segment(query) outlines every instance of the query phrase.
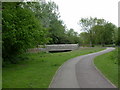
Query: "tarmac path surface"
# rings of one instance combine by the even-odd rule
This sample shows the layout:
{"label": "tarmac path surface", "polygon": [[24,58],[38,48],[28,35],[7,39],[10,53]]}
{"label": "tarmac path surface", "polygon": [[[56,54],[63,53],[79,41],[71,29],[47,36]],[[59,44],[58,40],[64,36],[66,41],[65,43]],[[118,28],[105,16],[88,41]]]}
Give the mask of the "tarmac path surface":
{"label": "tarmac path surface", "polygon": [[96,67],[93,62],[93,60],[95,57],[100,55],[111,51],[115,49],[116,48],[108,48],[106,49],[98,52],[85,55],[79,56],[75,58],[73,58],[65,62],[58,70],[53,78],[52,82],[51,83],[49,86],[49,88],[116,88],[108,79],[104,77],[104,76]]}

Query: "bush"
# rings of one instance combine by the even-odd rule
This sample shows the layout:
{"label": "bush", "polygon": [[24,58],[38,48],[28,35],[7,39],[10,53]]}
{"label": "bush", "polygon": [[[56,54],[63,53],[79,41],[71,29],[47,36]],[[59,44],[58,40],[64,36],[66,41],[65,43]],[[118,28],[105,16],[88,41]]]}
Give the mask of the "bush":
{"label": "bush", "polygon": [[2,26],[3,32],[2,31],[3,41],[3,50],[2,48],[3,56],[3,61],[9,61],[9,59],[12,63],[14,59],[13,58],[18,55],[24,52],[29,48],[36,46],[38,44],[42,44],[47,41],[47,38],[45,37],[47,33],[47,29],[43,28],[40,22],[35,16],[35,15],[33,11],[29,9],[24,7],[25,4],[24,3],[16,2],[4,2],[2,6],[3,10],[2,15],[3,16],[2,20],[3,28]]}

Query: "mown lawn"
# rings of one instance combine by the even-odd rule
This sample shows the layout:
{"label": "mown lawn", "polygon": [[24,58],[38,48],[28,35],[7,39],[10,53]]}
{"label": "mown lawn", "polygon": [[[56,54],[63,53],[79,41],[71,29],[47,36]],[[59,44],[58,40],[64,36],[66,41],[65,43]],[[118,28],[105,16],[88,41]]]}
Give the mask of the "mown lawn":
{"label": "mown lawn", "polygon": [[95,64],[100,71],[109,79],[112,83],[118,87],[118,49],[117,49],[113,51],[102,55],[96,57],[94,61]]}
{"label": "mown lawn", "polygon": [[49,85],[56,71],[59,67],[60,66],[66,61],[71,58],[82,55],[99,51],[105,49],[105,48],[96,47],[94,48],[84,48],[77,50],[69,52],[55,53],[34,53],[24,54],[24,56],[26,56],[30,59],[17,63],[19,64],[10,64],[4,67],[3,70],[3,88],[47,88]]}

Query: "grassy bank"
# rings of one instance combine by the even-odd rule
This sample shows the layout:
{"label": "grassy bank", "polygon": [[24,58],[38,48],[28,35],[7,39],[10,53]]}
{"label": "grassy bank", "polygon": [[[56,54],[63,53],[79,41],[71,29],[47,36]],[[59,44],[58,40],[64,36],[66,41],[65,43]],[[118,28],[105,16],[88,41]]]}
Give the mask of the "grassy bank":
{"label": "grassy bank", "polygon": [[106,48],[99,48],[95,47],[97,48],[84,48],[77,50],[69,52],[55,53],[35,53],[23,54],[27,56],[28,56],[29,59],[27,60],[22,61],[22,62],[17,64],[13,64],[7,65],[7,66],[3,68],[3,88],[47,88],[49,85],[56,71],[59,67],[59,66],[69,59],[74,57],[82,55],[99,51],[104,49]]}
{"label": "grassy bank", "polygon": [[102,55],[96,57],[94,61],[95,64],[100,71],[114,84],[118,87],[118,49],[117,49],[113,51]]}

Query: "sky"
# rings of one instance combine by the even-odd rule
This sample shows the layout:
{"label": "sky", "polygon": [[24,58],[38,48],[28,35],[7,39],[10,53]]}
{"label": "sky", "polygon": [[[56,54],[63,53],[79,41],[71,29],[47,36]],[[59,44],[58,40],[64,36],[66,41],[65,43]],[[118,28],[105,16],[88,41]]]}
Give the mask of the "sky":
{"label": "sky", "polygon": [[[119,0],[51,0],[52,1],[53,1],[57,4],[59,8],[60,16],[61,16],[60,19],[64,21],[64,25],[65,23],[68,29],[72,28],[79,33],[81,32],[81,30],[80,32],[81,28],[78,24],[79,20],[82,18],[91,17],[89,16],[93,17],[102,18],[106,20],[107,21],[111,22],[117,26],[118,26],[118,4]],[[46,0],[49,1],[51,1],[50,0]]]}

